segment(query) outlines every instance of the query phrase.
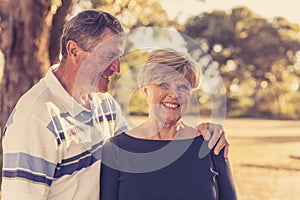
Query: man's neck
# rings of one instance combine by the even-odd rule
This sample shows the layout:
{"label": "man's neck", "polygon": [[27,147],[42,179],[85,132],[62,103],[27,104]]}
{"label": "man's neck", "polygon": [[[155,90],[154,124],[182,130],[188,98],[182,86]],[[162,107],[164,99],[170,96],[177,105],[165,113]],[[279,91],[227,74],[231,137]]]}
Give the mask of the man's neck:
{"label": "man's neck", "polygon": [[73,93],[74,79],[67,69],[68,68],[61,64],[58,67],[53,70],[53,72],[56,77],[67,92],[72,96],[73,96]]}
{"label": "man's neck", "polygon": [[58,67],[53,70],[53,72],[56,77],[67,92],[80,104],[84,107],[88,109],[90,109],[88,97],[88,94],[84,94],[80,89],[79,87],[74,88],[75,81],[76,75],[77,77],[77,72],[71,71],[72,67],[67,67],[66,63],[61,63]]}

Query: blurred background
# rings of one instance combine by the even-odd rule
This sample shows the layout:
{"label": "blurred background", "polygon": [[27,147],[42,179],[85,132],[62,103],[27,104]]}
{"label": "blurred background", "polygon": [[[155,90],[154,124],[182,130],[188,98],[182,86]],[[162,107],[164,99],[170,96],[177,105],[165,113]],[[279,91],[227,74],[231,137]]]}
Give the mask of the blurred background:
{"label": "blurred background", "polygon": [[[300,154],[299,150],[300,138],[300,17],[295,0],[275,1],[243,0],[126,0],[0,0],[0,127],[2,131],[8,117],[18,99],[43,76],[51,64],[57,63],[59,58],[59,41],[64,22],[73,15],[85,9],[93,8],[106,11],[116,16],[127,30],[132,30],[142,27],[154,27],[167,28],[186,35],[198,43],[211,57],[218,73],[222,78],[226,94],[226,114],[225,127],[231,145],[230,152],[230,157],[240,199],[297,199],[300,195],[299,189],[300,171]],[[138,91],[133,92],[129,99],[121,98],[129,95],[127,91],[118,86],[118,82],[130,71],[130,76],[126,76],[126,84],[134,90],[137,72],[136,67],[141,66],[148,52],[138,50],[128,51],[122,59],[121,73],[113,77],[110,91],[120,103],[125,113],[130,113],[134,120],[142,120],[147,113],[146,103]],[[195,91],[197,99],[191,106],[197,107],[196,111],[201,110],[201,121],[209,121],[211,112],[211,96],[204,86]],[[160,35],[156,33],[152,33],[158,41],[162,38],[171,43],[179,40],[169,35]],[[199,119],[191,111],[191,116],[187,120],[192,122]],[[128,40],[129,48],[133,46],[134,39]]]}

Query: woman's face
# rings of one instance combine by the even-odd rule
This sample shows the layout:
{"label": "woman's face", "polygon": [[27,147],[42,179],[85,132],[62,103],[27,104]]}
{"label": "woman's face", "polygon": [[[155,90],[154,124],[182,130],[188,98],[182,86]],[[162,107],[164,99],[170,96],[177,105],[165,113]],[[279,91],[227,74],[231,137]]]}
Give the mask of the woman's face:
{"label": "woman's face", "polygon": [[150,117],[163,121],[165,123],[174,123],[178,122],[181,118],[183,114],[186,110],[190,99],[191,91],[190,85],[188,81],[180,74],[176,74],[170,78],[171,77],[163,77],[143,87],[142,89],[146,96],[147,102],[149,106],[149,111]]}

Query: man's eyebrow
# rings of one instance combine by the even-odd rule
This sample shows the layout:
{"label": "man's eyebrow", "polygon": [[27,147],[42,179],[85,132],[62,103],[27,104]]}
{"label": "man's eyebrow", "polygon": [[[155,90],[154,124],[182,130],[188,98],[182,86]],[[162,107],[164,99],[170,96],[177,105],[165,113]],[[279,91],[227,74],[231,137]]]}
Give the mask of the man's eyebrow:
{"label": "man's eyebrow", "polygon": [[124,55],[125,51],[124,50],[124,46],[121,45],[116,51],[116,54],[122,56]]}
{"label": "man's eyebrow", "polygon": [[122,51],[119,51],[119,55],[122,56],[125,54],[124,50],[120,50]]}

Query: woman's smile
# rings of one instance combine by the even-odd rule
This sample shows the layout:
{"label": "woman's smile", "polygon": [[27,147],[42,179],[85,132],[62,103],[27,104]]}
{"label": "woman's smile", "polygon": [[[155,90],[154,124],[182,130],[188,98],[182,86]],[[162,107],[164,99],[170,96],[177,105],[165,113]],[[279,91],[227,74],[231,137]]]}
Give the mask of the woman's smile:
{"label": "woman's smile", "polygon": [[180,104],[177,103],[165,102],[160,103],[165,107],[170,109],[174,109],[173,110],[180,107]]}

